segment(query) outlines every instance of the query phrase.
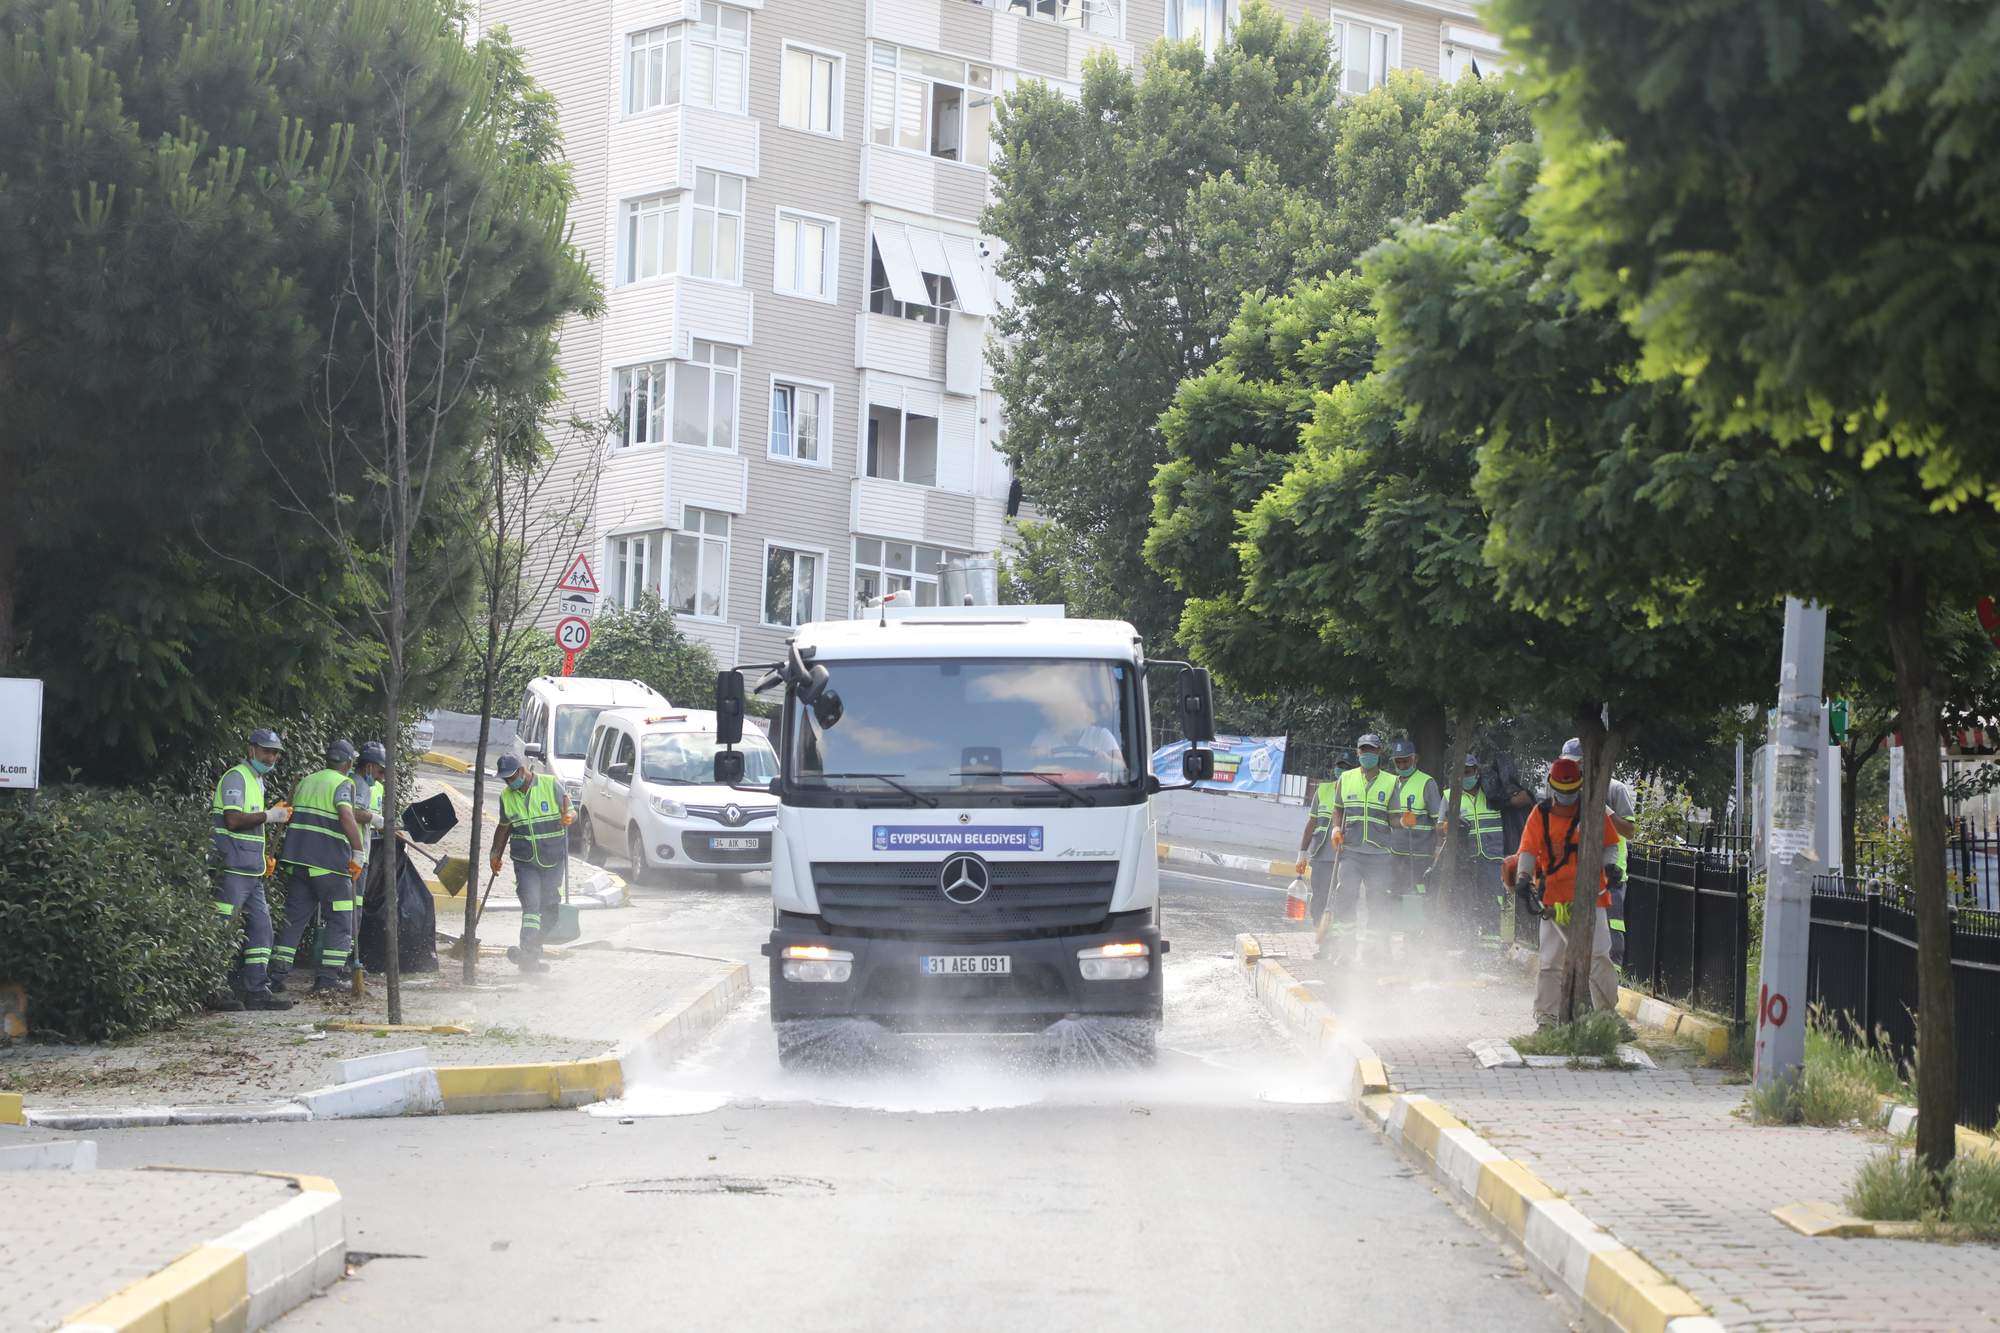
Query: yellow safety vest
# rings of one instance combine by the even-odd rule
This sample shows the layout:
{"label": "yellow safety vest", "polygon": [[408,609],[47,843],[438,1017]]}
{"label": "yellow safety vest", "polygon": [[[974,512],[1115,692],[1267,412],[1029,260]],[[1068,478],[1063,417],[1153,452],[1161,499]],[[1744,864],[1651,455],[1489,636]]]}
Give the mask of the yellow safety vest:
{"label": "yellow safety vest", "polygon": [[1389,814],[1396,785],[1395,774],[1378,769],[1371,773],[1358,767],[1341,774],[1337,784],[1321,784],[1322,800],[1327,800],[1329,787],[1342,812],[1346,849],[1358,851],[1386,852],[1391,849]]}
{"label": "yellow safety vest", "polygon": [[353,807],[355,800],[352,778],[332,768],[321,769],[300,781],[293,798],[293,814],[279,858],[281,863],[309,867],[315,876],[333,873],[346,874],[355,852],[339,819],[339,806]]}
{"label": "yellow safety vest", "polygon": [[[261,779],[246,761],[227,770],[218,782],[212,801],[212,864],[228,872],[262,877],[265,871],[266,837],[262,825],[239,831],[229,830],[224,815],[230,811],[256,813],[264,811],[264,794]],[[239,775],[241,780],[240,795],[230,789]]]}
{"label": "yellow safety vest", "polygon": [[538,774],[524,792],[504,786],[501,796],[502,819],[510,826],[510,853],[515,861],[531,863],[539,868],[554,868],[561,865],[567,855],[558,786],[552,774]]}

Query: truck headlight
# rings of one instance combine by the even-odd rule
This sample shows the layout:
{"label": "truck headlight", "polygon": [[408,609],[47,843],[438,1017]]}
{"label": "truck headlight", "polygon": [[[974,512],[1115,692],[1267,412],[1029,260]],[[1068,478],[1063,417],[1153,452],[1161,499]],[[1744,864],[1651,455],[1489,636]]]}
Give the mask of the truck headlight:
{"label": "truck headlight", "polygon": [[1150,974],[1149,948],[1145,943],[1135,941],[1111,943],[1079,950],[1077,955],[1082,978],[1087,981],[1126,981],[1142,979]]}
{"label": "truck headlight", "polygon": [[816,945],[793,945],[784,947],[781,955],[783,978],[788,981],[802,983],[846,983],[851,977],[853,955],[849,952]]}
{"label": "truck headlight", "polygon": [[661,796],[656,795],[651,797],[649,803],[656,813],[669,818],[679,819],[686,817],[686,808],[683,803]]}

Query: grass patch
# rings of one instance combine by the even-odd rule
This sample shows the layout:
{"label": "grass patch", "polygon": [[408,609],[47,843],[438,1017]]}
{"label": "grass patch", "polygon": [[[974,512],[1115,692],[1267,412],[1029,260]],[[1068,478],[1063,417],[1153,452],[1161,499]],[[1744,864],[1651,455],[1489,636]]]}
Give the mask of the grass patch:
{"label": "grass patch", "polygon": [[1806,1036],[1805,1064],[1799,1078],[1749,1093],[1749,1113],[1755,1123],[1831,1127],[1859,1124],[1872,1127],[1879,1117],[1881,1097],[1910,1103],[1915,1097],[1894,1059],[1885,1052],[1886,1043],[1867,1045],[1844,1033],[1816,1009],[1810,1018]]}
{"label": "grass patch", "polygon": [[2000,1239],[2000,1159],[1983,1154],[1958,1154],[1943,1180],[1925,1168],[1915,1153],[1892,1149],[1863,1163],[1845,1199],[1848,1210],[1858,1216],[1876,1221],[1912,1221],[1925,1223],[1927,1237],[1937,1238],[1947,1224],[1952,1228],[1951,1236],[1987,1241]]}
{"label": "grass patch", "polygon": [[1604,1010],[1594,1012],[1573,1022],[1542,1028],[1533,1033],[1513,1038],[1511,1044],[1521,1055],[1616,1058],[1618,1045],[1634,1040],[1635,1032],[1616,1011]]}
{"label": "grass patch", "polygon": [[1816,1011],[1806,1034],[1806,1059],[1808,1067],[1818,1065],[1838,1072],[1840,1076],[1881,1095],[1906,1104],[1914,1102],[1914,1091],[1886,1049],[1886,1036],[1876,1044],[1863,1044],[1850,1033],[1841,1033],[1831,1020],[1824,1020]]}

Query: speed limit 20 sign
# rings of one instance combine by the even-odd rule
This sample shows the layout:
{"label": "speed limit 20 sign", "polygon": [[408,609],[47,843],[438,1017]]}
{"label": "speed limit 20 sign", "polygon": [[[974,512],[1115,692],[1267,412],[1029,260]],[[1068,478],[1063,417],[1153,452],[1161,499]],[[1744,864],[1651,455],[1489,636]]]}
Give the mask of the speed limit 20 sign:
{"label": "speed limit 20 sign", "polygon": [[590,623],[580,616],[568,615],[558,620],[553,631],[555,640],[564,653],[563,676],[573,675],[576,656],[587,648],[591,638]]}

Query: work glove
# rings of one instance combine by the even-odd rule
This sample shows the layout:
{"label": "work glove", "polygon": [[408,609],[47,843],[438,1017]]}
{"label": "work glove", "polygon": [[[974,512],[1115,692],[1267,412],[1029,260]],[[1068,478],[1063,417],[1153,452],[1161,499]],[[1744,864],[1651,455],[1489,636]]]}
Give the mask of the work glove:
{"label": "work glove", "polygon": [[351,880],[358,881],[361,877],[365,868],[362,862],[350,858],[348,865],[348,873]]}
{"label": "work glove", "polygon": [[1553,905],[1552,910],[1552,918],[1559,927],[1566,928],[1570,922],[1571,906],[1570,902],[1560,902]]}
{"label": "work glove", "polygon": [[265,824],[270,825],[283,825],[288,823],[292,816],[292,810],[289,804],[281,802],[265,810]]}
{"label": "work glove", "polygon": [[1405,810],[1400,817],[1401,826],[1405,828],[1414,828],[1417,822],[1415,810]]}
{"label": "work glove", "polygon": [[277,867],[277,863],[275,858],[267,854],[265,861],[265,869],[264,873],[267,878],[273,875]]}
{"label": "work glove", "polygon": [[1308,872],[1309,866],[1307,859],[1302,856],[1294,863],[1295,878],[1304,878]]}
{"label": "work glove", "polygon": [[502,856],[498,853],[494,853],[491,857],[489,863],[491,873],[496,876],[501,872],[502,864]]}
{"label": "work glove", "polygon": [[567,828],[573,825],[575,817],[573,811],[565,810],[561,817],[561,823],[563,827]]}
{"label": "work glove", "polygon": [[382,811],[369,811],[369,825],[372,829],[379,830],[386,826],[386,817]]}
{"label": "work glove", "polygon": [[1533,892],[1531,880],[1523,878],[1516,882],[1515,891],[1517,911],[1529,918],[1540,918],[1543,914],[1543,909]]}
{"label": "work glove", "polygon": [[1337,848],[1344,847],[1344,830],[1337,828],[1331,832],[1331,845]]}

